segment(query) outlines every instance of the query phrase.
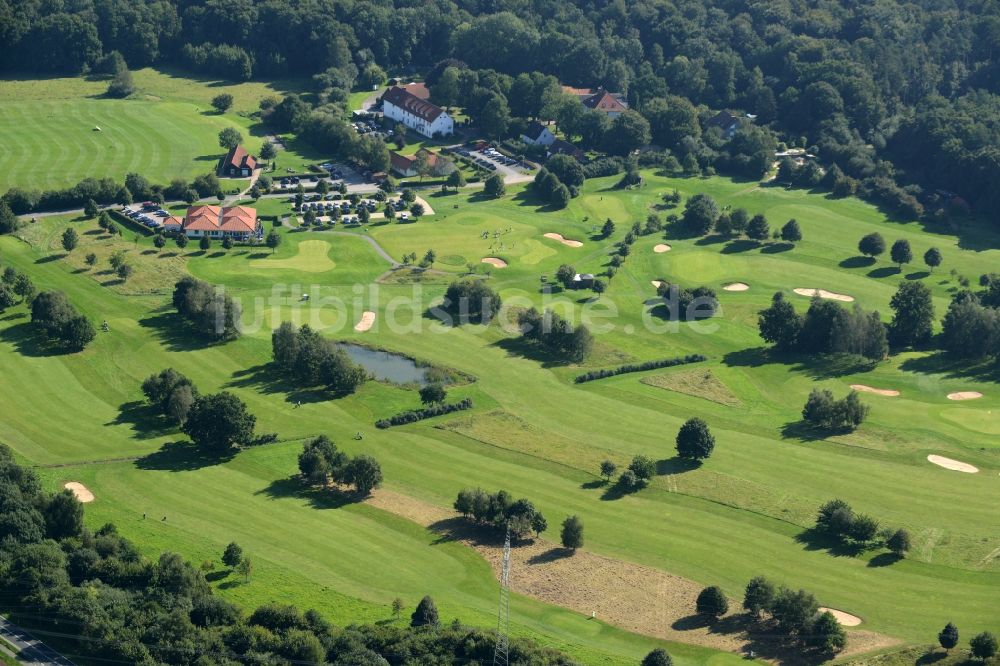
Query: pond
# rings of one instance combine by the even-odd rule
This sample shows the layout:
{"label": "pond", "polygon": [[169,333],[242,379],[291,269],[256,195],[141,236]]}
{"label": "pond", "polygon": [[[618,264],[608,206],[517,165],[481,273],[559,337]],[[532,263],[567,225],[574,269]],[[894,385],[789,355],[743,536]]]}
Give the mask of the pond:
{"label": "pond", "polygon": [[404,356],[389,352],[370,349],[359,345],[341,342],[340,346],[353,361],[363,367],[377,379],[398,384],[416,384],[423,385],[427,384],[426,374],[427,368],[418,366],[413,360]]}

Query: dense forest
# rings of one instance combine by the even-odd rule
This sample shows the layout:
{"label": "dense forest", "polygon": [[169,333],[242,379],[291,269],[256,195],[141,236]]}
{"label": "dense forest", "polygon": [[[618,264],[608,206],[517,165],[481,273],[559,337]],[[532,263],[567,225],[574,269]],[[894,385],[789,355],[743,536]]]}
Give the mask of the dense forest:
{"label": "dense forest", "polygon": [[[1000,47],[1000,4],[979,1],[929,0],[852,3],[835,0],[782,0],[742,3],[719,0],[552,1],[460,0],[358,2],[350,0],[78,0],[72,1],[0,0],[0,71],[74,74],[98,66],[103,55],[118,50],[131,67],[168,64],[232,79],[311,75],[327,93],[379,80],[383,71],[439,71],[443,62],[474,70],[490,68],[507,76],[536,71],[559,78],[560,83],[625,92],[630,105],[651,121],[652,137],[682,161],[696,159],[703,168],[715,164],[720,144],[703,125],[709,110],[730,109],[756,116],[754,126],[771,128],[782,143],[811,149],[823,164],[830,189],[846,194],[858,191],[907,216],[942,208],[971,206],[985,213],[1000,204]],[[800,174],[801,185],[817,186],[824,173]],[[691,122],[687,102],[701,109],[700,122]],[[505,94],[502,76],[489,79],[498,94]]]}

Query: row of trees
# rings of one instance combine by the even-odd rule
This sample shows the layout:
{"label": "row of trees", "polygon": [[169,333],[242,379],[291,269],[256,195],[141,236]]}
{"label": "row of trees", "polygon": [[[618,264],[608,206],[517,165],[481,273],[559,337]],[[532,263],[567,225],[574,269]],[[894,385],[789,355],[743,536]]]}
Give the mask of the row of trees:
{"label": "row of trees", "polygon": [[327,390],[342,395],[352,393],[368,379],[368,374],[362,367],[352,362],[342,347],[333,341],[323,337],[306,324],[299,328],[290,322],[283,322],[272,334],[272,355],[274,367],[280,375],[302,387],[322,386]]}
{"label": "row of trees", "polygon": [[536,344],[555,356],[574,362],[582,362],[590,353],[594,345],[593,336],[584,324],[574,325],[554,311],[547,309],[542,313],[533,307],[522,311],[518,315],[518,323],[523,339],[531,343]]}
{"label": "row of trees", "polygon": [[714,233],[727,237],[739,237],[744,235],[751,240],[762,242],[772,238],[793,244],[801,241],[803,237],[800,225],[793,217],[772,234],[769,222],[763,214],[750,215],[744,208],[738,208],[728,211],[721,210],[714,198],[707,194],[698,193],[687,200],[681,220],[687,230],[691,233],[702,236]]}
{"label": "row of trees", "polygon": [[[295,664],[376,664],[403,654],[420,663],[489,662],[495,649],[495,632],[455,625],[439,626],[438,610],[427,597],[413,614],[413,628],[381,624],[334,627],[318,612],[275,603],[267,603],[248,612],[214,594],[204,575],[206,567],[196,568],[176,553],[164,552],[149,560],[110,523],[92,532],[84,526],[84,506],[67,490],[55,494],[45,493],[36,471],[18,465],[11,450],[0,443],[0,506],[4,507],[0,528],[0,593],[15,623],[22,621],[17,608],[25,611],[24,620],[42,632],[60,633],[65,650],[90,661],[138,664]],[[510,659],[542,666],[570,666],[573,662],[556,651],[539,647],[529,641],[516,639],[510,643]],[[250,558],[233,542],[223,551],[223,562],[249,581]],[[403,600],[393,603],[396,614],[404,608]]]}
{"label": "row of trees", "polygon": [[318,486],[324,489],[332,483],[353,485],[358,495],[365,497],[374,489],[381,485],[383,478],[380,465],[374,457],[364,454],[352,457],[339,450],[333,442],[324,434],[306,441],[298,458],[298,466],[302,479],[311,486]]}
{"label": "row of trees", "polygon": [[758,325],[761,338],[783,351],[797,351],[817,353],[846,353],[855,354],[875,362],[883,360],[888,354],[887,330],[877,312],[865,312],[857,305],[851,310],[847,310],[836,302],[814,297],[805,315],[800,315],[791,303],[785,300],[783,292],[777,292],[773,297],[771,305],[759,314]]}
{"label": "row of trees", "polygon": [[178,314],[185,318],[199,334],[212,341],[230,341],[239,337],[241,329],[241,308],[239,303],[226,294],[222,289],[190,276],[185,276],[176,282],[172,296],[172,303]]}
{"label": "row of trees", "polygon": [[911,549],[912,543],[909,533],[903,528],[894,530],[881,527],[878,520],[866,514],[855,513],[848,503],[838,498],[823,504],[818,511],[815,526],[815,531],[833,539],[845,546],[862,549],[878,548],[884,545],[896,556],[902,558]]}

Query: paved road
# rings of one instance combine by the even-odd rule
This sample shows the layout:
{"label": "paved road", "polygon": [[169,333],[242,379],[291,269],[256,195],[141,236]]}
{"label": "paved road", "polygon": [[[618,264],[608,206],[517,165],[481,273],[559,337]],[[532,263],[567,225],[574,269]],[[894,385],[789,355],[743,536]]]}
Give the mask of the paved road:
{"label": "paved road", "polygon": [[73,663],[23,630],[9,622],[6,618],[0,617],[0,637],[17,647],[20,651],[19,658],[20,662],[29,666],[74,666]]}
{"label": "paved road", "polygon": [[368,235],[348,232],[334,231],[318,232],[319,233],[327,233],[333,235],[356,237],[360,237],[370,244],[375,250],[377,254],[390,263],[394,267],[402,265],[392,258],[392,257],[375,239]]}

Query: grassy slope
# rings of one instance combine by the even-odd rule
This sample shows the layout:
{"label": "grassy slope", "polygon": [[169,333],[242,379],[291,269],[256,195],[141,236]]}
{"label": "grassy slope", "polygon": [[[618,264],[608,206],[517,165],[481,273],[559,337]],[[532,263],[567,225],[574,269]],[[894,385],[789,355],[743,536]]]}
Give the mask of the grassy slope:
{"label": "grassy slope", "polygon": [[[146,68],[133,73],[137,91],[129,100],[105,99],[106,81],[69,78],[0,81],[0,134],[5,138],[0,147],[0,192],[14,186],[38,189],[52,189],[70,186],[86,177],[111,177],[120,181],[129,170],[141,173],[153,182],[165,183],[176,176],[187,179],[212,170],[224,151],[218,147],[217,133],[224,127],[236,126],[244,136],[249,150],[258,152],[264,129],[249,116],[263,97],[300,89],[296,83],[265,84],[257,82],[230,84],[209,80],[196,80]],[[278,165],[299,171],[318,156],[296,142],[278,156]],[[210,107],[211,98],[224,92],[234,95],[234,106],[222,116]]]}
{"label": "grassy slope", "polygon": [[[537,277],[568,261],[583,270],[600,270],[608,243],[588,239],[591,227],[610,216],[620,223],[615,241],[663,188],[711,192],[725,202],[767,213],[773,224],[795,216],[807,241],[780,255],[671,238],[672,252],[653,255],[654,237],[641,239],[601,303],[618,307],[613,331],[600,337],[599,363],[701,352],[711,355],[710,368],[743,403],[735,408],[641,384],[635,374],[577,387],[569,384],[578,368],[546,367],[503,350],[497,330],[447,330],[406,312],[396,319],[424,326],[425,334],[394,333],[386,328],[384,303],[411,290],[401,285],[356,291],[355,282],[368,283],[385,268],[365,244],[345,237],[289,232],[275,259],[295,262],[300,238],[329,240],[333,272],[317,274],[288,267],[248,271],[248,254],[186,258],[190,272],[228,287],[249,303],[280,281],[294,295],[315,284],[319,298],[299,313],[348,337],[361,309],[378,309],[381,323],[366,339],[476,374],[480,381],[453,393],[475,398],[478,412],[447,430],[434,427],[440,420],[379,433],[371,421],[415,404],[413,393],[373,384],[354,396],[333,402],[304,401],[301,410],[259,370],[269,351],[266,329],[224,347],[199,347],[156,309],[164,300],[156,295],[121,297],[128,286],[102,287],[97,279],[72,273],[72,260],[43,261],[50,251],[0,238],[0,255],[30,271],[43,286],[60,286],[95,319],[108,318],[113,329],[82,354],[57,358],[14,354],[11,347],[33,351],[22,319],[8,314],[0,331],[0,353],[12,380],[2,388],[9,442],[32,462],[51,463],[147,454],[181,438],[135,409],[140,378],[169,364],[190,375],[205,392],[225,387],[239,392],[259,417],[260,429],[292,439],[325,431],[350,451],[363,448],[349,437],[358,429],[367,433],[362,445],[382,460],[389,488],[446,506],[461,485],[502,486],[533,499],[555,524],[570,512],[583,517],[591,550],[656,566],[738,593],[745,580],[758,572],[815,591],[823,603],[863,616],[868,627],[912,640],[924,640],[948,618],[977,631],[1000,610],[994,591],[1000,578],[991,554],[1000,544],[995,522],[997,454],[984,434],[999,403],[995,388],[952,368],[935,374],[936,359],[909,353],[875,369],[832,376],[820,363],[776,363],[760,351],[753,315],[776,289],[811,286],[852,293],[864,307],[887,311],[888,299],[903,276],[838,265],[853,255],[856,239],[876,226],[889,238],[909,237],[917,257],[933,243],[944,250],[945,262],[973,278],[996,264],[1000,251],[984,249],[995,240],[971,233],[957,238],[928,233],[914,225],[887,223],[868,205],[716,179],[667,181],[651,178],[652,185],[639,193],[604,190],[610,181],[593,181],[565,213],[542,213],[523,199],[469,203],[466,195],[430,199],[439,215],[416,224],[375,226],[370,233],[396,256],[433,247],[450,272],[483,256],[503,256],[512,266],[491,272],[507,301],[540,302]],[[61,468],[46,472],[51,481],[84,480],[100,498],[87,512],[92,522],[112,519],[152,549],[170,546],[197,560],[211,556],[236,537],[263,562],[256,582],[225,591],[243,602],[307,595],[337,617],[377,617],[396,594],[408,599],[430,591],[449,613],[487,624],[494,604],[488,569],[474,556],[365,506],[318,510],[277,483],[293,472],[296,443],[243,453],[224,465],[206,465],[179,447],[135,463]],[[836,557],[796,540],[818,504],[837,495],[892,525],[905,525],[915,533],[917,546],[910,560],[878,569],[867,558]],[[700,470],[661,476],[641,494],[609,502],[592,485],[597,462],[608,456],[622,463],[639,451],[660,458],[667,473],[674,432],[683,419],[696,414],[709,420],[719,442],[715,456]],[[782,427],[795,422],[807,391],[817,382],[841,394],[852,381],[903,390],[902,398],[864,397],[873,407],[871,420],[858,434],[821,442],[782,436]],[[653,277],[718,286],[737,279],[753,285],[748,293],[721,292],[723,311],[712,334],[698,334],[688,326],[658,334],[645,331],[642,301],[653,295]],[[582,656],[601,644],[608,653],[638,655],[647,647],[567,613],[519,599],[519,632],[563,636],[564,646]],[[974,476],[949,473],[925,462],[930,451],[977,463],[984,472]],[[941,311],[956,281],[941,270],[927,281]],[[943,399],[948,391],[979,387],[988,397],[960,406]],[[321,296],[346,298],[347,312],[316,314]],[[504,250],[490,250],[480,231],[509,228]],[[587,242],[573,250],[540,237],[549,230]],[[261,317],[269,324],[294,314],[284,298]],[[531,426],[517,430],[497,411],[516,414]],[[413,547],[379,550],[387,534]],[[138,520],[147,508],[150,516],[169,515],[167,526]],[[443,285],[422,285],[425,300],[443,292]],[[377,559],[379,576],[364,575],[364,567]],[[138,262],[164,261],[135,249]]]}

